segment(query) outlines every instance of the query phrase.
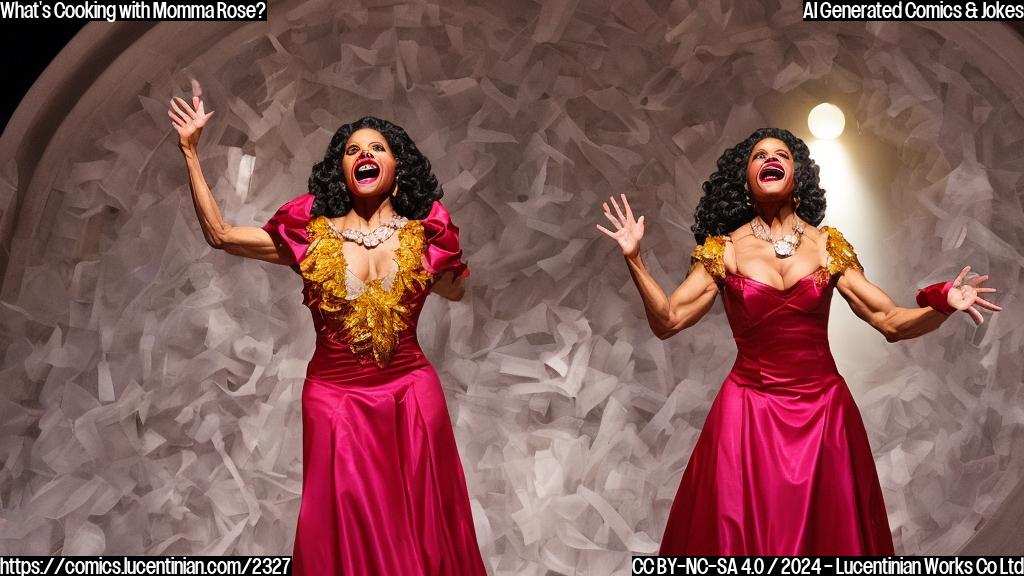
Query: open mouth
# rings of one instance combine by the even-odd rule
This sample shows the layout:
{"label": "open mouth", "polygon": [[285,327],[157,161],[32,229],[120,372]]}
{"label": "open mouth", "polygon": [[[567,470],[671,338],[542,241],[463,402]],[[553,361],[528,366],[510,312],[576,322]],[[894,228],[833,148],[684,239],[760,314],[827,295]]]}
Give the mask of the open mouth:
{"label": "open mouth", "polygon": [[380,167],[373,159],[365,159],[358,162],[354,168],[354,179],[359,185],[371,183],[379,177],[380,173]]}
{"label": "open mouth", "polygon": [[769,162],[763,165],[758,175],[758,179],[762,182],[772,182],[782,180],[785,176],[785,170],[780,162]]}

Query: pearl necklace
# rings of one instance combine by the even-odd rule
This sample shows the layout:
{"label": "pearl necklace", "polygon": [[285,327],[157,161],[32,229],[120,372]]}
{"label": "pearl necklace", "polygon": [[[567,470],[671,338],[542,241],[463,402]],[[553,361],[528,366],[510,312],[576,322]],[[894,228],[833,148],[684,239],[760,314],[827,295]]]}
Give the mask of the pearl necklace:
{"label": "pearl necklace", "polygon": [[333,232],[338,236],[347,241],[350,241],[371,249],[377,247],[385,242],[398,230],[404,227],[407,223],[408,219],[404,217],[395,215],[390,221],[385,223],[370,231],[366,232],[349,228],[339,232],[333,223],[328,219],[330,225]]}
{"label": "pearl necklace", "polygon": [[749,222],[754,236],[759,239],[772,242],[777,258],[785,258],[794,254],[801,241],[804,228],[804,224],[799,219],[791,226],[796,235],[786,235],[779,239],[773,238],[763,225],[755,219]]}

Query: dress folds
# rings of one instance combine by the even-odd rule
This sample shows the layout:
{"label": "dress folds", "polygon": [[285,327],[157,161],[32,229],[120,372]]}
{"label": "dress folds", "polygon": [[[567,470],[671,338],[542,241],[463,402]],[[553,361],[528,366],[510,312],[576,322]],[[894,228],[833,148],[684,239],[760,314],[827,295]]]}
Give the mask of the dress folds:
{"label": "dress folds", "polygon": [[444,207],[436,201],[426,219],[410,221],[398,231],[397,270],[386,277],[363,283],[347,269],[341,247],[344,243],[324,216],[310,217],[314,196],[307,193],[284,204],[263,227],[285,254],[294,256],[293,268],[302,275],[304,302],[310,309],[317,334],[316,349],[307,369],[302,395],[303,447],[303,491],[293,550],[293,573],[312,575],[347,574],[486,575],[477,543],[466,484],[440,381],[416,341],[416,323],[434,277],[445,272],[467,275],[456,228]]}
{"label": "dress folds", "polygon": [[852,248],[838,231],[824,226],[830,263],[783,290],[725,270],[722,259],[726,237],[710,237],[694,251],[693,261],[703,264],[716,279],[737,348],[737,359],[713,403],[683,475],[665,530],[660,553],[675,555],[894,555],[894,550],[882,494],[862,418],[843,377],[838,372],[827,341],[828,316],[836,276],[851,266],[862,270]]}

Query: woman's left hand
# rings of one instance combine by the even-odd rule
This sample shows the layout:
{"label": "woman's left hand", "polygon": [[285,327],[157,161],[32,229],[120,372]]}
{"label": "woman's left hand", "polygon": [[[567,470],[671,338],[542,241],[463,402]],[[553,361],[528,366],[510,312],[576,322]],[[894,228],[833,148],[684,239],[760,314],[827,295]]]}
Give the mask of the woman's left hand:
{"label": "woman's left hand", "polygon": [[449,271],[439,274],[436,278],[431,287],[431,291],[449,300],[456,301],[460,300],[464,295],[465,289],[462,283],[462,278],[458,276],[453,271]]}
{"label": "woman's left hand", "polygon": [[980,297],[978,293],[993,293],[998,291],[994,288],[980,286],[990,277],[986,275],[976,275],[970,277],[966,276],[972,267],[966,265],[954,281],[952,287],[947,294],[947,301],[949,305],[958,310],[964,311],[971,315],[976,324],[980,325],[985,320],[975,305],[980,306],[995,312],[1001,311],[1002,308]]}

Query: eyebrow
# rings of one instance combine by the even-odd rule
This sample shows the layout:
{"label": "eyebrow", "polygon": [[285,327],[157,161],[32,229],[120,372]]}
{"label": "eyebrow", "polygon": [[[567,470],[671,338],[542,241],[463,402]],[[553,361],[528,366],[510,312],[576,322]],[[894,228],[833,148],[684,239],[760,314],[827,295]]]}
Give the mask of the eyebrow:
{"label": "eyebrow", "polygon": [[[778,148],[774,151],[779,152],[791,153],[785,148]],[[766,151],[764,152],[770,151],[766,148],[762,147],[755,150],[755,152]]]}

